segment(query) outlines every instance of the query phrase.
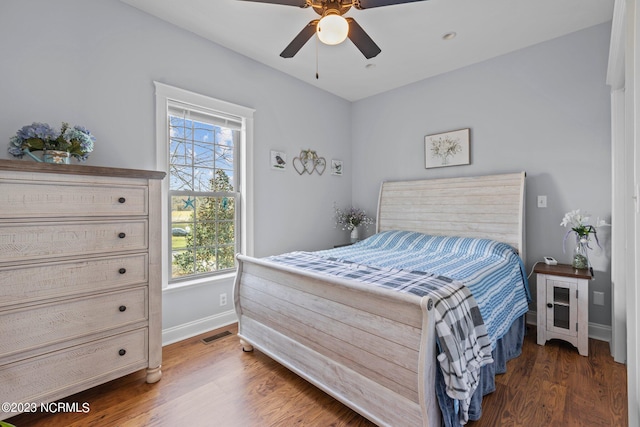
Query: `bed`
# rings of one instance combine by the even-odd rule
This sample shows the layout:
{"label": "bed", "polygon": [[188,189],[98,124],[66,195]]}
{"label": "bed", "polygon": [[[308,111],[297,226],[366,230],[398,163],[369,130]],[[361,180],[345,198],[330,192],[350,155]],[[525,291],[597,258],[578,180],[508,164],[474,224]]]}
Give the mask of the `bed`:
{"label": "bed", "polygon": [[[239,255],[234,294],[234,301],[239,323],[239,335],[244,352],[258,349],[380,426],[433,426],[462,424],[470,414],[472,420],[480,416],[482,395],[491,390],[495,373],[504,370],[506,361],[520,352],[529,296],[524,271],[524,172],[474,177],[382,182],[377,211],[376,234],[352,246],[313,253],[298,252],[260,259]],[[459,278],[427,271],[425,265],[412,263],[435,247],[452,246],[456,248],[450,260],[463,258],[461,248],[480,247],[483,252],[496,250],[511,259],[510,273],[498,274],[492,266],[482,269],[488,276],[461,268]],[[474,319],[458,334],[473,342],[447,344],[448,338],[442,334],[444,297],[435,290],[438,281],[455,288],[455,292],[465,292],[464,303]],[[448,370],[458,362],[446,359],[454,347],[467,357],[463,379],[471,384],[472,389],[460,391],[465,397],[459,400],[442,394],[451,389]],[[489,297],[474,295],[477,289],[484,287],[493,295],[493,284],[508,276],[516,292],[509,309],[485,303]],[[390,261],[392,254],[417,248],[419,252],[403,253],[400,261]],[[398,282],[403,291],[388,288],[391,282]],[[480,264],[476,255],[471,255],[471,264]],[[435,260],[435,266],[451,263]],[[503,302],[505,296],[493,296]]]}

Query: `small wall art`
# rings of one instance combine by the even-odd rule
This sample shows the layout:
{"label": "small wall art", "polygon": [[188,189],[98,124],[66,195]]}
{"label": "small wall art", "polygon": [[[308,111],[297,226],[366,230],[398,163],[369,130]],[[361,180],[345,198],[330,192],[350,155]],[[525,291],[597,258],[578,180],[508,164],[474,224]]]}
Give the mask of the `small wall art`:
{"label": "small wall art", "polygon": [[343,171],[343,165],[341,160],[332,159],[331,162],[331,174],[333,175],[337,175],[341,176]]}
{"label": "small wall art", "polygon": [[311,174],[315,172],[322,176],[326,168],[326,159],[323,157],[319,157],[316,151],[309,149],[307,150],[302,150],[299,156],[295,157],[292,162],[294,168],[299,175],[303,175],[305,173]]}
{"label": "small wall art", "polygon": [[425,136],[425,168],[431,168],[470,164],[470,128],[457,130]]}
{"label": "small wall art", "polygon": [[270,155],[270,159],[271,169],[280,170],[285,170],[287,165],[287,157],[286,152],[274,150],[271,150]]}

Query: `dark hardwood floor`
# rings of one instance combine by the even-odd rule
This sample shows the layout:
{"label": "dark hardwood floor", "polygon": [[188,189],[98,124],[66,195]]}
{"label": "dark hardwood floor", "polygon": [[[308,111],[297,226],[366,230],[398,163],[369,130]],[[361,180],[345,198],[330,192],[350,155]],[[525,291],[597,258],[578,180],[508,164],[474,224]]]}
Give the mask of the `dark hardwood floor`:
{"label": "dark hardwood floor", "polygon": [[[239,344],[235,325],[167,346],[163,350],[163,377],[158,384],[145,384],[142,371],[63,399],[67,402],[89,403],[89,413],[22,414],[7,420],[18,427],[71,426],[206,426],[229,427],[302,426],[373,426],[373,424],[259,352],[243,353]],[[526,338],[522,356],[509,362],[507,373],[497,377],[497,391],[484,398],[482,420],[467,424],[472,427],[497,426],[627,426],[626,366],[613,362],[607,343],[589,339],[589,357],[581,357],[571,345],[555,340],[539,347],[535,341],[535,328],[531,327]],[[225,330],[234,333],[205,345],[201,339]]]}

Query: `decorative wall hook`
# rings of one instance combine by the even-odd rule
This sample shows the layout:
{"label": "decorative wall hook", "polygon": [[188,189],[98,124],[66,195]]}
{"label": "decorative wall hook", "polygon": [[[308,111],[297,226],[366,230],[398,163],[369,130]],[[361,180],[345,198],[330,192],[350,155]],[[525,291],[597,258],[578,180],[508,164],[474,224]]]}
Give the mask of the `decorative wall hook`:
{"label": "decorative wall hook", "polygon": [[301,151],[299,156],[294,158],[292,163],[294,168],[299,175],[304,175],[302,174],[307,173],[311,175],[314,171],[320,175],[322,175],[326,168],[326,159],[317,155],[316,151],[309,149]]}

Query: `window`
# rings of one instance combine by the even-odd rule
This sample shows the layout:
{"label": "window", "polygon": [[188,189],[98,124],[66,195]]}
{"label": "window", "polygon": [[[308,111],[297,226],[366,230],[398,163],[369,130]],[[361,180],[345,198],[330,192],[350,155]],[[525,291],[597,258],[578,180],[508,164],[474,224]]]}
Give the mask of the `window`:
{"label": "window", "polygon": [[[167,173],[165,181],[167,267],[166,272],[168,283],[177,283],[233,271],[235,253],[246,252],[246,209],[240,209],[246,200],[247,187],[244,183],[246,166],[247,117],[238,114],[244,108],[206,97],[156,83],[158,107],[158,119],[163,122],[164,133],[159,127],[158,146],[163,153],[158,155]],[[251,115],[253,110],[246,109]]]}
{"label": "window", "polygon": [[237,235],[241,230],[237,226],[236,206],[238,202],[236,162],[241,122],[237,118],[224,119],[212,112],[195,111],[190,107],[171,102],[168,110],[169,134],[169,189],[171,224],[171,279],[175,279],[227,270],[234,267],[234,255],[239,251]]}

